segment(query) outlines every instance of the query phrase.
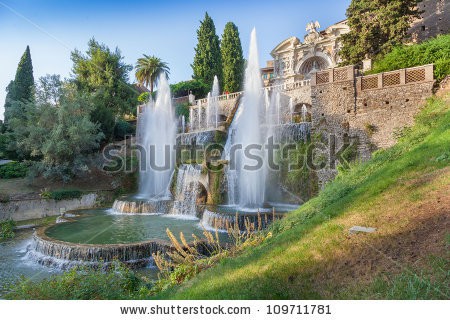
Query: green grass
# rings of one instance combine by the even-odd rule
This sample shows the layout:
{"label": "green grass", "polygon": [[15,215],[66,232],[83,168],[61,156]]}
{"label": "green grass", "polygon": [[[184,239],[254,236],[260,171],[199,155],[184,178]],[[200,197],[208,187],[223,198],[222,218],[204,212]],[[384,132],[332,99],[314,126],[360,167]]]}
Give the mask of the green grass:
{"label": "green grass", "polygon": [[[367,241],[368,246],[377,241],[387,241],[401,231],[408,218],[402,211],[402,206],[409,205],[405,192],[411,194],[419,191],[419,187],[407,188],[408,183],[425,175],[432,174],[449,166],[450,159],[444,155],[448,155],[450,143],[450,103],[434,98],[429,100],[426,107],[418,116],[414,127],[405,131],[398,144],[387,150],[376,152],[369,162],[357,165],[342,173],[315,198],[273,226],[273,237],[257,247],[247,250],[238,258],[224,260],[216,267],[206,271],[184,284],[161,294],[157,298],[170,299],[289,299],[332,298],[352,292],[352,287],[356,285],[343,274],[336,278],[343,284],[339,288],[330,278],[340,260],[350,259],[354,249],[359,251],[358,241]],[[373,297],[374,290],[380,290],[375,298],[428,298],[421,288],[417,289],[417,295],[400,295],[401,287],[415,286],[413,279],[390,266],[388,261],[380,265],[378,270],[365,273],[365,283],[373,290],[350,297],[354,298]],[[380,232],[364,238],[359,237],[348,239],[348,227],[358,223],[370,223],[380,228]],[[448,188],[450,184],[450,173],[438,180],[423,184],[422,188]],[[378,277],[388,270],[383,287]],[[364,267],[364,260],[356,262],[355,269]],[[448,291],[436,295],[440,298],[448,298]],[[342,268],[351,273],[353,268]],[[414,202],[420,198],[415,194]],[[387,216],[391,209],[393,216]],[[354,248],[349,242],[355,241]]]}
{"label": "green grass", "polygon": [[433,63],[435,67],[434,73],[435,77],[438,81],[442,80],[446,75],[450,74],[450,34],[442,35],[422,43],[413,45],[406,45],[395,48],[389,53],[380,59],[375,61],[373,68],[369,73],[377,73],[390,71]]}

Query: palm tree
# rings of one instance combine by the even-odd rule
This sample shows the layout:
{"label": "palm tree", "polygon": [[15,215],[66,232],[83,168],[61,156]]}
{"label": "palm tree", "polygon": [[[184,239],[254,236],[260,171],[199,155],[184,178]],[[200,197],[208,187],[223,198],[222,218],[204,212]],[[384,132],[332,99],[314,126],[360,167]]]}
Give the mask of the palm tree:
{"label": "palm tree", "polygon": [[153,87],[157,85],[157,80],[160,73],[164,72],[168,78],[170,71],[168,65],[159,58],[155,56],[149,56],[144,54],[144,57],[138,59],[135,69],[136,69],[135,76],[140,85],[150,86],[150,92],[153,93]]}

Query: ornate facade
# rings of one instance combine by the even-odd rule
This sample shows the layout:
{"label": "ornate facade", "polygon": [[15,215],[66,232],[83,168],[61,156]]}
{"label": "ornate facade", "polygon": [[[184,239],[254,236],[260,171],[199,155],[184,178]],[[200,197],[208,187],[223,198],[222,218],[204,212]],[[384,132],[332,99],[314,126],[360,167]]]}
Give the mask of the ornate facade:
{"label": "ornate facade", "polygon": [[344,20],[328,27],[325,30],[319,31],[320,27],[318,21],[309,23],[306,28],[307,33],[302,43],[297,37],[289,38],[280,43],[276,48],[272,50],[271,54],[274,59],[274,76],[273,83],[277,84],[290,83],[311,78],[312,73],[322,70],[335,67],[340,62],[339,51],[341,47],[339,39],[341,35],[350,31],[346,20]]}

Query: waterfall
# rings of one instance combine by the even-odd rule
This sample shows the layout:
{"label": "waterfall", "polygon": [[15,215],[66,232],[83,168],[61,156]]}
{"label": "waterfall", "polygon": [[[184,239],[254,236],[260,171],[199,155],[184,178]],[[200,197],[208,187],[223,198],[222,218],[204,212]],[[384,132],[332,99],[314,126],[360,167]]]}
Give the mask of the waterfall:
{"label": "waterfall", "polygon": [[185,116],[183,115],[181,119],[182,129],[182,133],[185,133]]}
{"label": "waterfall", "polygon": [[173,207],[172,214],[188,216],[192,216],[195,217],[197,213],[197,203],[196,203],[199,193],[199,181],[201,173],[201,165],[188,165],[184,164],[179,167],[177,179],[176,184],[176,188],[175,199]]}
{"label": "waterfall", "polygon": [[141,164],[140,169],[139,198],[148,199],[154,199],[170,197],[169,186],[175,163],[174,149],[176,137],[176,123],[172,106],[170,88],[165,75],[161,74],[159,78],[158,94],[155,103],[151,102],[146,106],[143,116],[144,117],[140,131],[142,134],[142,146],[145,154],[140,158],[146,160]]}

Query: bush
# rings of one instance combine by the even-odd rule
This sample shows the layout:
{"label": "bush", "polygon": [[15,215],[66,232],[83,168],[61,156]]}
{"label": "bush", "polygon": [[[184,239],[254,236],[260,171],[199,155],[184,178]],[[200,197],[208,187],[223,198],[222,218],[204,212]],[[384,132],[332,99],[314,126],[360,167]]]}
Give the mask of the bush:
{"label": "bush", "polygon": [[144,92],[140,94],[137,99],[138,101],[139,102],[145,104],[149,102],[150,98],[150,93],[148,92]]}
{"label": "bush", "polygon": [[25,177],[27,175],[28,171],[28,165],[22,162],[10,162],[8,163],[0,166],[0,178],[4,179],[21,178]]}
{"label": "bush", "polygon": [[131,124],[124,120],[121,119],[116,122],[114,129],[114,139],[117,140],[121,140],[125,139],[126,136],[134,133],[135,129]]}
{"label": "bush", "polygon": [[14,221],[10,219],[11,220],[1,221],[0,222],[0,239],[14,238],[14,229],[15,225],[16,225]]}
{"label": "bush", "polygon": [[10,292],[5,298],[10,299],[68,300],[73,299],[79,300],[98,299],[114,300],[119,299],[133,299],[143,285],[143,281],[121,263],[116,263],[106,271],[101,268],[95,270],[84,268],[76,268],[66,272],[61,275],[56,275],[40,282],[34,282],[27,279],[23,278],[12,286]]}
{"label": "bush", "polygon": [[189,81],[184,81],[174,84],[170,86],[174,98],[186,96],[191,92],[197,98],[195,99],[200,99],[206,97],[207,93],[210,91],[211,87],[210,85],[206,84],[201,80],[191,80]]}
{"label": "bush", "polygon": [[[57,190],[45,193],[45,197],[51,199],[57,200],[72,199],[80,198],[82,195],[82,191],[74,189],[69,189],[67,190]],[[43,192],[42,195],[44,194]]]}
{"label": "bush", "polygon": [[434,75],[437,81],[441,81],[446,75],[450,74],[450,34],[446,35],[442,35],[422,43],[414,45],[397,47],[383,57],[375,61],[373,69],[369,72],[370,74],[384,72],[434,63]]}

